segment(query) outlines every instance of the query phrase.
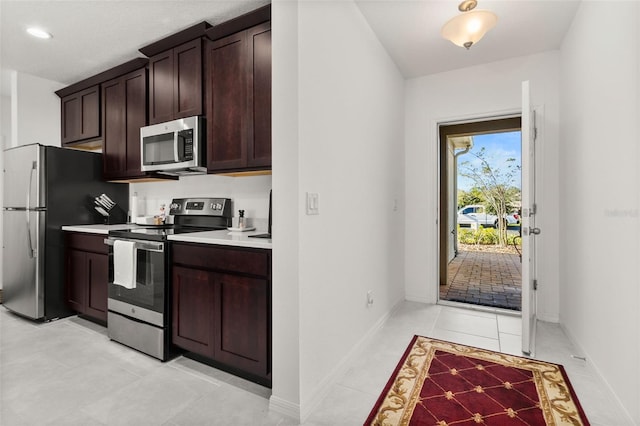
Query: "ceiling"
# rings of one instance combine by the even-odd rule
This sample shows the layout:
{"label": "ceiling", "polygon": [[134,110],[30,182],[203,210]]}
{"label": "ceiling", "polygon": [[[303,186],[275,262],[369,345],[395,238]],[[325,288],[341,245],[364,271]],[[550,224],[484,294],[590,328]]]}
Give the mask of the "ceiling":
{"label": "ceiling", "polygon": [[[205,20],[214,25],[240,15],[268,3],[269,0],[156,1],[152,0],[132,1],[111,0],[81,1],[54,1],[0,0],[0,66],[3,70],[12,69],[65,84],[71,84],[142,55],[138,52],[139,48],[175,32]],[[442,39],[439,33],[442,24],[458,13],[456,0],[356,0],[356,4],[405,77],[410,78],[559,48],[562,39],[576,12],[580,0],[479,0],[478,8],[489,9],[498,15],[498,25],[468,51]],[[54,35],[51,40],[38,40],[26,34],[25,28],[32,25],[39,25]],[[8,94],[7,74],[3,73],[1,93]]]}
{"label": "ceiling", "polygon": [[[158,1],[152,0],[125,1],[119,0],[82,0],[60,1],[0,0],[0,66],[3,70],[12,69],[65,84],[71,84],[138,57],[144,57],[138,49],[171,34],[203,21],[215,25],[255,9],[270,2],[269,0]],[[26,28],[33,25],[38,25],[54,35],[50,40],[36,39],[25,32]],[[3,75],[2,95],[9,92]]]}
{"label": "ceiling", "polygon": [[458,14],[459,0],[427,0],[420,1],[398,0],[355,0],[375,33],[405,77],[409,78],[457,69],[551,50],[558,49],[576,13],[580,0],[478,0],[477,8],[493,11],[498,17],[497,25],[469,50],[457,46],[441,37],[440,30],[444,23]]}

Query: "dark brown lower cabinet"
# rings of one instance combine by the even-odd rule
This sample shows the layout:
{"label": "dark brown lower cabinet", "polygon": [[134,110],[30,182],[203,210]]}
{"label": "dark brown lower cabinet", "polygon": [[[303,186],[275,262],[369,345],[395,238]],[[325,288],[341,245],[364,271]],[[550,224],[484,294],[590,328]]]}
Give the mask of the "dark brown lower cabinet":
{"label": "dark brown lower cabinet", "polygon": [[212,358],[214,354],[214,317],[212,313],[215,299],[215,291],[212,273],[202,270],[173,266],[172,278],[172,305],[173,315],[172,334],[173,344],[189,351]]}
{"label": "dark brown lower cabinet", "polygon": [[271,254],[269,250],[175,243],[173,247],[172,296],[172,344],[205,358],[211,364],[267,386],[271,384]]}
{"label": "dark brown lower cabinet", "polygon": [[252,278],[228,274],[214,274],[214,281],[216,290],[215,313],[215,320],[218,325],[215,329],[214,338],[215,357],[219,361],[256,375],[261,375],[268,371],[268,340],[268,294],[269,282],[264,279]]}
{"label": "dark brown lower cabinet", "polygon": [[103,241],[105,236],[68,232],[65,235],[65,291],[67,303],[70,308],[78,313],[102,323],[107,323],[108,275],[108,250]]}

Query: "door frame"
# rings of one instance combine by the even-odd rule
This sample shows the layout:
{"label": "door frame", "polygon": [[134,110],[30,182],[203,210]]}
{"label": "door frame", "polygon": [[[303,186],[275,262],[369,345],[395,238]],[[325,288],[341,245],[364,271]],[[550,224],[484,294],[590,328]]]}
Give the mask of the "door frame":
{"label": "door frame", "polygon": [[446,285],[447,281],[449,231],[447,227],[450,213],[449,208],[448,173],[449,175],[447,156],[448,151],[447,142],[448,136],[467,136],[521,130],[521,121],[522,111],[515,113],[485,117],[479,116],[478,118],[455,122],[441,122],[437,124],[439,157],[439,177],[438,181],[439,199],[438,260],[439,268],[436,300],[440,303],[440,285]]}

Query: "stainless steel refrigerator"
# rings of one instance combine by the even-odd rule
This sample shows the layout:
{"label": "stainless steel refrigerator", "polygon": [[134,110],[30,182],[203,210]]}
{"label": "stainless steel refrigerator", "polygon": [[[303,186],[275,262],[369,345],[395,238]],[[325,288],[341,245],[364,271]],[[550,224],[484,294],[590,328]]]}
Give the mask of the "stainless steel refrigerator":
{"label": "stainless steel refrigerator", "polygon": [[128,208],[128,185],[102,182],[102,155],[98,153],[33,144],[8,149],[4,151],[3,253],[2,291],[3,305],[10,310],[25,317],[38,320],[51,320],[73,314],[66,306],[64,291],[64,242],[62,226],[71,225],[103,223],[103,217],[93,209],[94,197],[105,193],[119,205],[113,213],[118,217],[114,223],[126,221],[126,212]]}

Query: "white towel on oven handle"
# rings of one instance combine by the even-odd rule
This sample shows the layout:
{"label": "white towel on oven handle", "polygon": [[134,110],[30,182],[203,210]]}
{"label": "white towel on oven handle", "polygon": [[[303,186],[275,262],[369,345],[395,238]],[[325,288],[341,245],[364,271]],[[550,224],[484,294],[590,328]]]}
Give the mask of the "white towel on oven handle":
{"label": "white towel on oven handle", "polygon": [[114,275],[114,284],[122,286],[128,289],[132,289],[136,288],[136,255],[135,242],[131,241],[116,240],[114,243],[113,255]]}

